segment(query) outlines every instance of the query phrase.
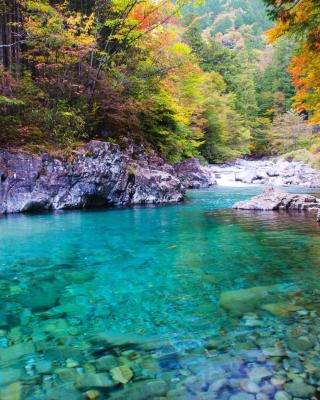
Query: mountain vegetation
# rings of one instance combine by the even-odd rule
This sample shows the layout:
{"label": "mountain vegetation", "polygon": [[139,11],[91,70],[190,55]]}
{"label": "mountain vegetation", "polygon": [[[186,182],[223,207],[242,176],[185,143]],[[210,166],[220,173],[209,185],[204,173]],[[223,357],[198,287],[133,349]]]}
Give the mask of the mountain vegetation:
{"label": "mountain vegetation", "polygon": [[[287,145],[277,145],[275,126],[298,120],[304,124],[302,117],[290,110],[294,107],[305,117],[310,114],[311,121],[319,122],[320,83],[316,70],[319,53],[317,38],[319,33],[318,15],[319,7],[316,1],[304,0],[290,8],[290,1],[285,1],[280,8],[277,1],[266,0],[269,12],[277,22],[273,28],[261,0],[211,0],[199,4],[184,0],[176,2],[144,0],[0,0],[0,146],[5,147],[22,147],[29,150],[66,151],[83,142],[93,138],[125,144],[127,139],[144,143],[146,147],[154,148],[171,162],[194,156],[213,162],[220,162],[243,155],[261,155],[282,151]],[[267,45],[263,33],[267,28],[270,40],[280,39],[273,45]],[[289,139],[289,151],[294,150],[299,141]],[[299,3],[308,5],[306,12],[300,7]]]}

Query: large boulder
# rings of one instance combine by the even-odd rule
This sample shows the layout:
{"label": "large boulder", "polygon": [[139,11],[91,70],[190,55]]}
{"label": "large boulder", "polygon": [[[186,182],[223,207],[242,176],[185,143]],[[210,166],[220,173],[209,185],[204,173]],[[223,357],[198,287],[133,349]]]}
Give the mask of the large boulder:
{"label": "large boulder", "polygon": [[128,146],[126,150],[122,150],[119,145],[97,141],[92,141],[77,150],[72,160],[63,160],[48,154],[36,155],[24,152],[16,152],[4,150],[0,152],[0,214],[38,210],[50,210],[111,206],[124,206],[138,204],[165,203],[172,203],[182,201],[184,194],[184,188],[177,176],[173,167],[160,158],[154,155],[147,155],[141,147]]}
{"label": "large boulder", "polygon": [[217,184],[213,171],[208,167],[201,165],[198,159],[194,158],[190,158],[179,163],[175,164],[175,170],[179,178],[183,183],[186,188],[207,188]]}
{"label": "large boulder", "polygon": [[236,209],[251,210],[260,210],[264,211],[281,210],[293,210],[304,211],[315,210],[320,209],[320,200],[314,196],[306,194],[294,194],[288,193],[272,187],[268,187],[262,194],[256,196],[249,200],[238,202],[232,207]]}

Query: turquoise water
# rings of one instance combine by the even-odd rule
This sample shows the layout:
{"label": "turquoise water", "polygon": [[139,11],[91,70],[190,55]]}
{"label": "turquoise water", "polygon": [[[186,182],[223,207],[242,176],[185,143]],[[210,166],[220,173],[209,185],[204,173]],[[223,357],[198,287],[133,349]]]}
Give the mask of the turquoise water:
{"label": "turquoise water", "polygon": [[[228,399],[244,390],[227,383],[216,391],[208,389],[215,378],[207,378],[207,389],[188,387],[190,379],[196,377],[197,383],[202,372],[189,366],[204,363],[207,371],[214,359],[239,357],[239,349],[254,349],[259,353],[254,361],[242,353],[241,378],[247,377],[252,363],[271,363],[259,359],[264,347],[275,346],[280,340],[286,351],[296,352],[300,365],[299,350],[287,348],[287,331],[298,323],[303,336],[312,341],[313,345],[308,351],[317,353],[318,295],[320,288],[320,231],[313,218],[301,214],[249,213],[230,210],[233,203],[259,193],[258,187],[190,191],[184,204],[172,206],[98,211],[83,211],[11,216],[0,218],[0,399],[81,399],[88,390],[95,391],[97,398],[197,398]],[[108,367],[100,368],[97,360],[107,355],[114,357],[115,364],[129,367],[128,384],[118,383]],[[276,364],[266,366],[274,374],[286,374],[281,355]],[[221,295],[233,290],[234,302],[221,305]],[[271,312],[265,304],[280,305],[281,312]],[[110,384],[94,381],[101,372]],[[253,299],[245,293],[237,290],[253,288]],[[231,380],[231,370],[226,368],[220,374]],[[259,390],[271,381],[258,381]],[[259,341],[267,329],[268,334],[264,344]],[[314,385],[311,375],[303,383]],[[211,342],[223,338],[224,345]],[[158,390],[147,392],[153,383]],[[267,396],[274,398],[275,388]],[[305,373],[302,366],[298,372]]]}

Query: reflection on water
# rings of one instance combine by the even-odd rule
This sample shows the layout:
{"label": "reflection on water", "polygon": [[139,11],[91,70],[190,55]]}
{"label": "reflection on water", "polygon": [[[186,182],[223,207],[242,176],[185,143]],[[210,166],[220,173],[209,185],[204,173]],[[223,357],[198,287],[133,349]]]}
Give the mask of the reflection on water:
{"label": "reflection on water", "polygon": [[258,193],[259,188],[218,188],[213,190],[190,192],[188,200],[184,205],[154,208],[12,216],[0,220],[0,400],[33,399],[198,399],[254,400],[304,398],[315,396],[320,375],[319,351],[320,323],[318,318],[320,285],[319,275],[320,247],[319,228],[312,217],[303,214],[267,213],[252,213],[230,210],[233,203]]}

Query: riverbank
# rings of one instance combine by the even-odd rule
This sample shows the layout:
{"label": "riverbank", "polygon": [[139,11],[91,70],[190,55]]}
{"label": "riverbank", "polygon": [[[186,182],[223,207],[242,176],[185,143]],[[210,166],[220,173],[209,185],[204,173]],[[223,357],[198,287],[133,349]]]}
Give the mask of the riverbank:
{"label": "riverbank", "polygon": [[48,210],[75,209],[111,207],[120,207],[136,205],[157,204],[168,204],[181,202],[184,198],[186,189],[191,188],[206,188],[216,184],[214,174],[209,167],[202,166],[198,160],[192,159],[173,165],[167,162],[152,151],[148,151],[142,146],[128,143],[125,149],[115,144],[98,141],[91,141],[76,150],[71,158],[67,159],[58,158],[47,153],[37,155],[21,151],[0,150],[0,214]]}
{"label": "riverbank", "polygon": [[298,161],[294,161],[290,162],[280,157],[276,158],[263,160],[246,160],[240,159],[221,165],[214,165],[210,166],[211,171],[216,177],[218,185],[225,186],[236,186],[244,184],[286,186],[295,185],[313,188],[320,188],[320,171],[308,165]]}
{"label": "riverbank", "polygon": [[0,150],[0,214],[49,210],[119,207],[153,204],[171,204],[183,201],[187,189],[209,188],[215,186],[272,185],[276,186],[299,185],[306,187],[320,187],[320,172],[301,162],[289,162],[283,159],[249,161],[240,159],[221,165],[202,165],[196,158],[188,159],[176,164],[170,164],[153,152],[129,142],[125,149],[115,144],[98,141],[91,141],[75,150],[71,158],[64,159],[45,153],[36,155],[21,151]]}

